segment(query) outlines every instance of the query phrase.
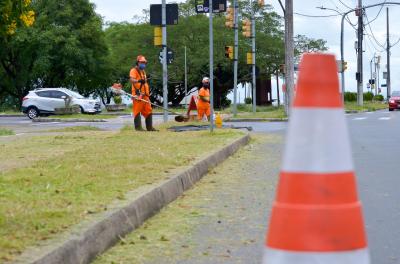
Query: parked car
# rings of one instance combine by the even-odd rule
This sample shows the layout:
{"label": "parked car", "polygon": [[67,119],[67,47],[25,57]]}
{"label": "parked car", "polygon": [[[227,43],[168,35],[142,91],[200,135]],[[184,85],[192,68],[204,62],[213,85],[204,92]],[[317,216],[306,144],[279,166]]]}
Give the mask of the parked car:
{"label": "parked car", "polygon": [[70,105],[79,105],[82,113],[101,113],[101,106],[99,102],[95,100],[84,97],[78,93],[65,88],[40,88],[29,92],[23,99],[22,107],[22,111],[31,119],[35,118],[42,115],[47,115],[54,114],[56,108],[61,108],[65,107],[65,100],[68,96],[71,97],[71,101]]}
{"label": "parked car", "polygon": [[389,100],[389,111],[393,111],[395,109],[400,109],[400,91],[393,91],[391,96]]}

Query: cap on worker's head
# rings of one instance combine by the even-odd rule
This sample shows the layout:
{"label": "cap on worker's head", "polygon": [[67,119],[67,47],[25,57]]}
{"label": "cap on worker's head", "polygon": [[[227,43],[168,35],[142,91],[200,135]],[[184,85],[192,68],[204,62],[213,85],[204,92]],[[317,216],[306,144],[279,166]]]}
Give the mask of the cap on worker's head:
{"label": "cap on worker's head", "polygon": [[209,78],[208,77],[204,77],[202,80],[202,83],[207,83],[205,82],[209,83]]}
{"label": "cap on worker's head", "polygon": [[137,56],[137,62],[146,63],[147,63],[147,62],[146,58],[142,55],[138,55],[140,56]]}

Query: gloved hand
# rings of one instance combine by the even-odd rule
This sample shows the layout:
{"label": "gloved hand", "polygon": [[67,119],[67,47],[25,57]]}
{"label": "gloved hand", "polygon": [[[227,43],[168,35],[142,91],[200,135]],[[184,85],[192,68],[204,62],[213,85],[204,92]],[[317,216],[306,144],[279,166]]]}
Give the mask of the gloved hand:
{"label": "gloved hand", "polygon": [[137,81],[139,82],[137,83],[144,84],[147,82],[145,80],[141,79]]}

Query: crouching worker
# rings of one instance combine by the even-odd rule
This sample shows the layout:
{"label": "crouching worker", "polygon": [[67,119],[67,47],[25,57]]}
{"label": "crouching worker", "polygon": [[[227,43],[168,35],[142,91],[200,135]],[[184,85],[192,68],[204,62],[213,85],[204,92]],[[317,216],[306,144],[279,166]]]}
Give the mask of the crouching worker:
{"label": "crouching worker", "polygon": [[152,120],[152,108],[150,102],[150,91],[145,70],[147,63],[146,57],[139,55],[136,62],[136,66],[130,70],[130,81],[132,85],[133,106],[133,110],[134,122],[135,130],[140,131],[145,131],[142,127],[141,119],[141,115],[145,116],[144,117],[147,131],[158,131],[153,127]]}
{"label": "crouching worker", "polygon": [[210,113],[211,115],[210,106],[210,93],[209,89],[210,85],[210,81],[208,77],[204,77],[202,81],[202,87],[199,91],[198,96],[197,108],[198,114],[198,119],[199,121],[203,120],[204,115],[206,115],[207,119],[210,120]]}

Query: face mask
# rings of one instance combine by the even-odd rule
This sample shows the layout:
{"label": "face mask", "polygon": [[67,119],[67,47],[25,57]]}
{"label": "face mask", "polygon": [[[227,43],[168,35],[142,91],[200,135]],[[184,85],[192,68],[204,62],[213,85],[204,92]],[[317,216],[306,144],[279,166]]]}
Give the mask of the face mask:
{"label": "face mask", "polygon": [[139,69],[144,70],[146,68],[146,64],[142,63],[139,64]]}
{"label": "face mask", "polygon": [[205,88],[209,88],[209,83],[204,83],[203,86]]}

